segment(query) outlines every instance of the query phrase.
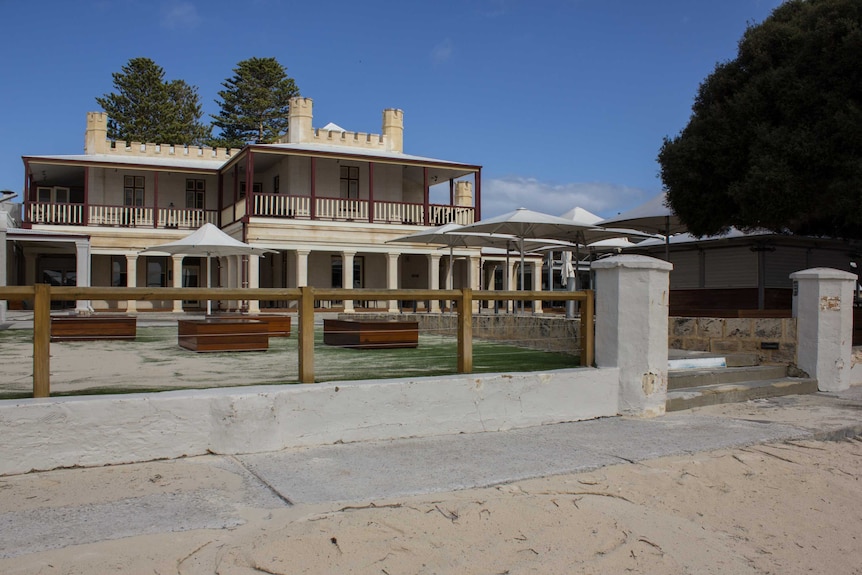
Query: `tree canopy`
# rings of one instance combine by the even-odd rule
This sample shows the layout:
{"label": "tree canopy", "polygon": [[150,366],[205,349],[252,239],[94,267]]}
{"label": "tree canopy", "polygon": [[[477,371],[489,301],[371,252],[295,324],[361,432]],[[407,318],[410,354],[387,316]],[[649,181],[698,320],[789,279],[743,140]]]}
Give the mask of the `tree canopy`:
{"label": "tree canopy", "polygon": [[133,58],[117,73],[112,74],[115,91],[95,99],[108,116],[108,138],[130,141],[172,144],[202,144],[210,137],[210,128],[200,122],[202,111],[196,87],[191,86],[182,80],[164,81],[165,71],[153,61],[147,58]]}
{"label": "tree canopy", "polygon": [[213,116],[213,125],[221,129],[221,134],[216,140],[219,145],[230,147],[241,147],[249,142],[262,143],[272,143],[287,132],[289,103],[290,99],[300,95],[293,79],[287,76],[286,69],[274,58],[251,58],[238,63],[233,76],[221,84],[225,89],[218,92],[220,100],[216,100],[221,110],[220,114]]}
{"label": "tree canopy", "polygon": [[761,228],[782,232],[862,239],[862,3],[857,0],[787,0],[759,25],[750,25],[739,42],[736,60],[720,63],[699,87],[688,125],[674,138],[665,138],[657,159],[670,206],[695,236],[720,234],[732,226],[745,230]]}

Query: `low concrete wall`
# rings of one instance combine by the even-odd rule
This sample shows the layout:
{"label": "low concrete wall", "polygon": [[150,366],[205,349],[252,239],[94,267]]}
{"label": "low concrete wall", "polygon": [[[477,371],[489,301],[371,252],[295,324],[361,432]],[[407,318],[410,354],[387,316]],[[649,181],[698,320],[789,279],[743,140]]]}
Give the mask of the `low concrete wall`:
{"label": "low concrete wall", "polygon": [[348,442],[501,430],[617,415],[618,407],[619,368],[580,368],[547,372],[471,375],[281,386],[267,386],[106,396],[11,400],[0,402],[0,429],[4,429],[0,450],[0,475],[73,466],[99,466],[214,453],[227,454],[274,451],[286,448]]}
{"label": "low concrete wall", "polygon": [[[580,354],[580,318],[569,319],[562,316],[540,315],[482,314],[472,316],[473,338],[498,341],[531,349]],[[396,319],[418,322],[420,332],[455,336],[457,332],[457,315],[451,314],[408,313],[404,314],[370,313],[357,313],[355,314],[339,314],[339,319]]]}
{"label": "low concrete wall", "polygon": [[[675,349],[721,353],[757,353],[760,363],[795,363],[797,350],[796,318],[705,318],[669,317],[668,348]],[[778,349],[769,349],[776,345]]]}

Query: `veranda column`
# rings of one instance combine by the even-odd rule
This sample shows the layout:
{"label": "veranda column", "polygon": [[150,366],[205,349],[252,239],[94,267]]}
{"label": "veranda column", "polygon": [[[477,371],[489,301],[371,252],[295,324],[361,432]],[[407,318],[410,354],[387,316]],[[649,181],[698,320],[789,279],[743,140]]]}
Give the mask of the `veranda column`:
{"label": "veranda column", "polygon": [[[137,287],[137,262],[138,258],[137,254],[126,254],[126,287]],[[137,301],[132,299],[127,301],[126,309],[127,313],[133,313],[137,312]]]}
{"label": "veranda column", "polygon": [[[259,264],[260,256],[252,254],[247,256],[248,258],[248,287],[251,289],[256,289],[260,287],[259,276]],[[259,314],[260,312],[259,300],[255,299],[250,299],[248,302],[248,313],[253,314]]]}
{"label": "veranda column", "polygon": [[[354,285],[354,257],[356,252],[352,251],[342,251],[342,287],[345,289],[353,289]],[[343,303],[345,313],[353,313],[355,312],[353,300],[345,299]]]}
{"label": "veranda column", "polygon": [[[76,287],[90,287],[90,261],[91,257],[90,250],[90,245],[88,240],[75,240],[76,250]],[[81,314],[88,314],[92,312],[91,302],[88,300],[78,300],[76,303],[76,313]],[[4,244],[3,249],[7,249]]]}
{"label": "veranda column", "polygon": [[655,417],[664,414],[667,391],[668,349],[668,310],[669,274],[673,266],[667,262],[646,256],[632,255],[622,255],[599,260],[592,265],[596,273],[596,316],[595,359],[597,367],[619,367],[619,414]]}
{"label": "veranda column", "polygon": [[[172,263],[172,268],[173,280],[172,285],[174,288],[178,288],[182,287],[182,269],[183,255],[171,255]],[[183,310],[181,298],[173,301],[172,313],[181,313]]]}
{"label": "veranda column", "polygon": [[[227,256],[226,259],[227,264],[226,267],[226,282],[225,286],[229,288],[237,288],[239,285],[239,273],[241,256]],[[239,302],[236,300],[228,300],[227,307],[229,311],[237,310],[239,306]]]}
{"label": "veranda column", "polygon": [[[480,258],[477,256],[469,256],[467,269],[468,275],[468,281],[467,285],[474,290],[482,290],[482,276],[480,266]],[[471,307],[474,314],[480,311],[480,300],[473,300]]]}
{"label": "veranda column", "polygon": [[[531,289],[534,291],[541,291],[542,261],[535,261],[531,263],[533,268],[532,279],[533,285]],[[540,300],[535,300],[533,304],[533,309],[534,313],[539,314],[543,313],[543,302]]]}
{"label": "veranda column", "polygon": [[[515,278],[516,261],[510,259],[506,267],[505,285],[504,290],[514,290],[516,285]],[[506,312],[513,312],[516,302],[511,300],[506,300],[505,307]]]}
{"label": "veranda column", "polygon": [[303,287],[308,285],[308,257],[311,251],[307,250],[296,250],[296,287]]}
{"label": "veranda column", "polygon": [[797,366],[811,377],[817,379],[819,391],[841,391],[849,388],[852,355],[853,307],[853,293],[857,275],[832,268],[814,268],[793,273],[790,277],[794,283],[794,316],[797,322]]}
{"label": "veranda column", "polygon": [[[439,290],[440,288],[439,282],[440,268],[440,254],[428,254],[428,261],[429,265],[428,269],[429,287],[430,290]],[[430,299],[430,311],[435,312],[439,312],[440,310],[439,299]]]}
{"label": "veranda column", "polygon": [[[399,266],[398,265],[399,254],[390,252],[391,253],[387,253],[387,289],[398,289]],[[391,313],[396,313],[400,311],[397,300],[390,300],[388,312]]]}

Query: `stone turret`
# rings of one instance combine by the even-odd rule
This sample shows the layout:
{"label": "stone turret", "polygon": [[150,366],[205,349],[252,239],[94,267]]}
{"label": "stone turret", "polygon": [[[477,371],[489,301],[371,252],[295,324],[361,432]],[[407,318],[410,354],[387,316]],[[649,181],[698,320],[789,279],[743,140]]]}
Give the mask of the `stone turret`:
{"label": "stone turret", "polygon": [[471,182],[467,181],[457,181],[455,185],[455,206],[473,206],[473,195]]}
{"label": "stone turret", "polygon": [[311,98],[295,97],[290,100],[288,119],[288,143],[300,143],[312,141],[313,136],[312,122],[313,116],[313,102]]}
{"label": "stone turret", "polygon": [[107,124],[108,118],[106,113],[102,112],[87,112],[87,123],[85,135],[85,143],[84,148],[85,154],[103,154],[108,152],[109,144],[107,136]]}
{"label": "stone turret", "polygon": [[403,153],[403,133],[404,129],[403,122],[403,111],[399,109],[390,108],[383,111],[383,122],[382,131],[386,144],[386,150],[392,152]]}

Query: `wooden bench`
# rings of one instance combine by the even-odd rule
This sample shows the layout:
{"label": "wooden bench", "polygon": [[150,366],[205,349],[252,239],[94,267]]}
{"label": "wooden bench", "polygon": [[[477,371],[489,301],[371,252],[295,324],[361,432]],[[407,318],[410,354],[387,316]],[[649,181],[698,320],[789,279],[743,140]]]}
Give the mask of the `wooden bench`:
{"label": "wooden bench", "polygon": [[178,320],[178,345],[183,348],[197,352],[248,351],[267,351],[269,343],[269,333],[267,325],[263,322],[251,319],[214,319],[210,318],[197,320]]}
{"label": "wooden bench", "polygon": [[380,320],[350,320],[324,319],[324,343],[328,345],[356,349],[414,348],[418,346],[418,322],[414,321]]}
{"label": "wooden bench", "polygon": [[219,313],[206,316],[207,319],[247,319],[256,320],[265,323],[268,329],[270,337],[289,337],[291,333],[291,316],[282,314],[271,314],[249,315],[234,313]]}
{"label": "wooden bench", "polygon": [[51,341],[80,341],[103,340],[136,340],[136,318],[131,316],[108,316],[92,315],[90,316],[57,316],[51,317]]}

